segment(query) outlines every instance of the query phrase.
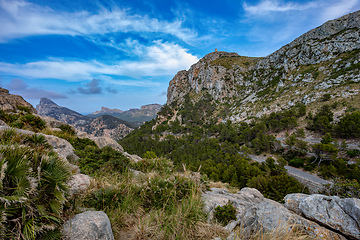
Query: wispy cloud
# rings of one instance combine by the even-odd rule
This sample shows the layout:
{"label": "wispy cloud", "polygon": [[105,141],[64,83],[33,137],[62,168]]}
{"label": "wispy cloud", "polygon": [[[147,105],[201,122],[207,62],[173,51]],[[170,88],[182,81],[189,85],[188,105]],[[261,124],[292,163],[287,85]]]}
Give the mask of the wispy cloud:
{"label": "wispy cloud", "polygon": [[7,84],[5,86],[10,92],[18,94],[26,98],[31,99],[38,99],[44,97],[54,99],[59,99],[68,98],[65,95],[51,91],[44,90],[39,88],[29,87],[27,83],[25,83],[22,79],[16,78],[14,79],[13,79]]}
{"label": "wispy cloud", "polygon": [[316,7],[318,5],[314,2],[313,2],[305,4],[301,4],[290,2],[285,3],[274,0],[263,0],[257,5],[248,5],[245,1],[243,5],[245,11],[249,14],[254,15],[259,15],[266,14],[270,12],[280,12],[295,11],[306,10],[307,9]]}
{"label": "wispy cloud", "polygon": [[0,12],[1,10],[0,21],[1,28],[0,35],[0,42],[5,42],[10,40],[27,36],[55,34],[76,36],[77,35],[103,34],[113,32],[140,32],[163,33],[172,35],[186,42],[188,42],[197,37],[197,33],[190,29],[182,27],[182,20],[166,21],[161,21],[155,18],[151,18],[147,16],[135,15],[128,14],[126,10],[115,8],[111,10],[103,9],[95,15],[86,11],[76,12],[59,12],[47,7],[40,6],[23,0],[0,0]]}
{"label": "wispy cloud", "polygon": [[61,59],[51,59],[47,61],[40,61],[23,64],[15,64],[0,62],[0,72],[8,75],[12,75],[22,77],[44,79],[61,79],[72,82],[76,82],[98,77],[103,75],[122,76],[128,76],[138,78],[152,76],[161,76],[172,75],[182,69],[188,69],[194,63],[198,61],[197,57],[186,52],[188,51],[177,44],[169,43],[164,43],[160,41],[154,41],[152,45],[148,46],[142,45],[136,41],[131,41],[127,44],[133,45],[134,49],[138,49],[134,53],[139,54],[140,61],[129,61],[125,60],[116,62],[112,64],[106,64],[95,61],[68,61]]}
{"label": "wispy cloud", "polygon": [[325,21],[337,18],[348,13],[353,11],[356,6],[360,7],[360,0],[339,0],[341,1],[337,1],[333,4],[328,5],[324,6],[324,10],[322,14],[321,15],[321,20],[324,21]]}

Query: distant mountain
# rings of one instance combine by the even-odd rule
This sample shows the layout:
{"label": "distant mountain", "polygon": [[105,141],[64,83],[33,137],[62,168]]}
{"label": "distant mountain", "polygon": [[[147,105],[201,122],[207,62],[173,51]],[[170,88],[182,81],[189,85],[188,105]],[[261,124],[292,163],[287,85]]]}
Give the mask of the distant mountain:
{"label": "distant mountain", "polygon": [[131,109],[127,111],[122,111],[118,109],[112,109],[104,107],[102,107],[100,111],[97,111],[91,114],[87,115],[89,117],[97,117],[103,115],[110,115],[131,123],[137,123],[137,125],[140,125],[145,122],[153,119],[156,118],[157,114],[161,108],[163,106],[159,104],[150,104],[148,105],[144,105],[143,107],[142,105],[140,109]]}
{"label": "distant mountain", "polygon": [[122,120],[112,116],[106,115],[102,115],[94,119],[93,117],[85,116],[77,112],[72,110],[65,107],[59,106],[48,98],[41,98],[39,105],[36,106],[39,115],[51,117],[70,125],[74,126],[77,130],[85,132],[92,136],[106,136],[118,140],[125,136],[129,133],[134,129],[134,125]]}

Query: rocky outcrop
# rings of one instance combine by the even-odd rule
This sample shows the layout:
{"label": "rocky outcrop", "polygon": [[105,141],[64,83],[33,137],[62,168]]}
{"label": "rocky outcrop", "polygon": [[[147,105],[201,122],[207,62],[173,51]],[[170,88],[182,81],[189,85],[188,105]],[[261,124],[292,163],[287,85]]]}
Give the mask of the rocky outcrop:
{"label": "rocky outcrop", "polygon": [[123,147],[113,139],[108,137],[90,137],[90,140],[94,141],[95,143],[100,149],[108,146],[119,152],[123,153],[124,151]]}
{"label": "rocky outcrop", "polygon": [[88,211],[80,214],[75,215],[72,219],[68,220],[64,225],[62,231],[65,239],[70,240],[113,240],[114,238],[112,231],[110,222],[108,216],[104,212],[100,211]]}
{"label": "rocky outcrop", "polygon": [[219,111],[214,111],[214,117],[226,107],[226,118],[233,122],[248,121],[253,117],[258,117],[292,107],[298,102],[302,102],[307,105],[319,101],[324,94],[330,94],[340,102],[345,99],[359,94],[360,74],[358,70],[360,66],[360,28],[359,24],[360,10],[337,19],[328,22],[304,34],[292,42],[284,46],[275,52],[263,58],[255,58],[240,56],[235,53],[219,52],[213,52],[208,54],[187,70],[179,71],[169,83],[167,99],[167,105],[177,108],[181,107],[185,95],[189,94],[193,102],[199,101],[204,94],[209,94],[216,104]]}
{"label": "rocky outcrop", "polygon": [[360,239],[360,199],[348,198],[342,199],[335,196],[326,196],[318,194],[311,195],[299,194],[290,194],[285,197],[285,206],[289,209],[309,219],[317,222],[324,226],[340,232],[348,237],[355,239]]}
{"label": "rocky outcrop", "polygon": [[[311,220],[305,218],[301,212],[297,209],[300,201],[310,195],[302,194],[287,195],[292,197],[292,201],[285,199],[285,206],[275,201],[264,198],[262,194],[257,190],[252,188],[244,188],[240,191],[234,194],[230,193],[225,189],[213,188],[202,195],[204,203],[204,210],[209,216],[209,221],[212,220],[215,207],[220,206],[224,206],[230,202],[236,209],[236,220],[229,223],[225,228],[229,233],[238,226],[241,226],[243,235],[249,237],[258,231],[264,231],[280,235],[285,234],[293,228],[306,234],[314,239],[345,239],[345,237],[337,233],[337,228],[332,231],[324,227],[320,224]],[[359,204],[352,202],[348,205],[348,209],[358,209]],[[228,239],[232,239],[237,234],[231,233]]]}
{"label": "rocky outcrop", "polygon": [[27,107],[31,112],[32,113],[36,113],[36,109],[29,103],[24,100],[21,96],[17,95],[10,94],[8,90],[0,87],[0,110],[7,111],[15,111],[19,110],[18,107],[19,106]]}
{"label": "rocky outcrop", "polygon": [[242,227],[244,228],[245,234],[251,236],[255,232],[261,230],[265,231],[270,232],[276,229],[280,235],[284,234],[290,230],[289,228],[294,227],[299,231],[303,231],[304,232],[311,237],[315,239],[345,239],[344,237],[323,227],[316,223],[308,220],[298,215],[291,212],[281,204],[272,200],[266,199],[260,203],[247,210],[241,222]]}
{"label": "rocky outcrop", "polygon": [[[89,136],[98,137],[109,137],[114,139],[119,140],[131,132],[133,129],[129,124],[122,120],[112,116],[107,115],[101,116],[95,119],[81,114],[65,107],[59,106],[55,103],[49,99],[45,98],[41,98],[39,103],[36,107],[40,116],[44,116],[44,120],[51,125],[60,125],[60,122],[64,123],[72,125],[77,131],[86,132]],[[51,119],[56,119],[59,123]]]}

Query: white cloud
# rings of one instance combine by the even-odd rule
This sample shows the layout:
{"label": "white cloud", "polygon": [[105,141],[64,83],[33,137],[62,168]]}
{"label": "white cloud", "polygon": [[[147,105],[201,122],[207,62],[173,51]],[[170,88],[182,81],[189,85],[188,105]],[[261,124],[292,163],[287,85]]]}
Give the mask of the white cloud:
{"label": "white cloud", "polygon": [[144,77],[174,75],[178,70],[187,69],[193,64],[198,61],[197,57],[187,53],[187,50],[176,44],[166,42],[156,41],[150,46],[145,46],[136,41],[127,40],[127,44],[132,45],[136,53],[141,59],[138,61],[120,61],[111,65],[93,61],[82,62],[78,61],[68,61],[60,59],[51,59],[47,61],[40,61],[23,64],[13,64],[0,62],[0,72],[5,74],[28,78],[49,79],[60,79],[72,82],[76,82],[96,78],[102,75],[129,76],[136,78]]}
{"label": "white cloud", "polygon": [[339,1],[336,1],[334,5],[330,5],[326,4],[324,7],[324,10],[322,14],[321,15],[321,20],[324,21],[331,20],[342,16],[346,14],[355,10],[357,6],[357,9],[359,9],[360,5],[360,1],[358,0],[343,0]]}
{"label": "white cloud", "polygon": [[1,28],[0,35],[0,42],[5,42],[12,39],[35,35],[57,34],[64,35],[82,35],[101,34],[113,32],[146,32],[171,34],[182,40],[187,42],[196,37],[196,33],[189,29],[182,27],[182,21],[176,20],[172,22],[162,21],[146,16],[134,15],[130,15],[124,10],[116,8],[111,11],[104,9],[96,15],[85,11],[77,12],[57,12],[49,8],[41,6],[21,0],[0,0],[0,12],[1,10],[0,21]]}
{"label": "white cloud", "polygon": [[290,2],[286,3],[281,3],[278,1],[267,0],[263,0],[257,5],[248,5],[245,1],[243,5],[245,11],[249,14],[254,15],[260,15],[267,14],[271,12],[278,12],[297,11],[304,10],[315,7],[317,5],[313,3],[303,4],[304,5]]}

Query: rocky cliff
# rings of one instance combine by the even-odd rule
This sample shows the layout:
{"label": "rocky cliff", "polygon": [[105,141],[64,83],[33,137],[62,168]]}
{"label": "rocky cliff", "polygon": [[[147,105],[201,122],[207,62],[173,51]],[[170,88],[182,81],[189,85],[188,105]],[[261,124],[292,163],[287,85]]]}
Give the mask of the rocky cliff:
{"label": "rocky cliff", "polygon": [[17,95],[10,94],[8,90],[0,87],[0,109],[4,111],[15,111],[19,110],[18,107],[19,106],[27,107],[32,113],[36,113],[36,109],[29,103],[24,100],[21,96]]}
{"label": "rocky cliff", "polygon": [[214,52],[207,55],[187,71],[179,71],[169,84],[167,105],[181,106],[183,98],[187,94],[193,96],[193,101],[197,101],[205,93],[209,93],[219,107],[215,114],[225,107],[228,109],[228,114],[224,117],[236,122],[250,119],[291,107],[298,102],[302,102],[308,105],[321,99],[324,94],[328,94],[338,102],[351,98],[359,100],[360,64],[360,10],[326,23],[308,32],[264,58],[256,58],[240,56],[236,53]]}
{"label": "rocky cliff", "polygon": [[44,116],[51,117],[63,122],[69,124],[73,126],[79,131],[85,132],[91,136],[102,137],[110,137],[116,140],[118,140],[125,136],[133,130],[130,124],[124,121],[112,116],[106,115],[95,118],[84,116],[81,114],[65,107],[59,106],[55,103],[49,99],[45,98],[41,98],[39,105],[36,106],[39,115]]}

